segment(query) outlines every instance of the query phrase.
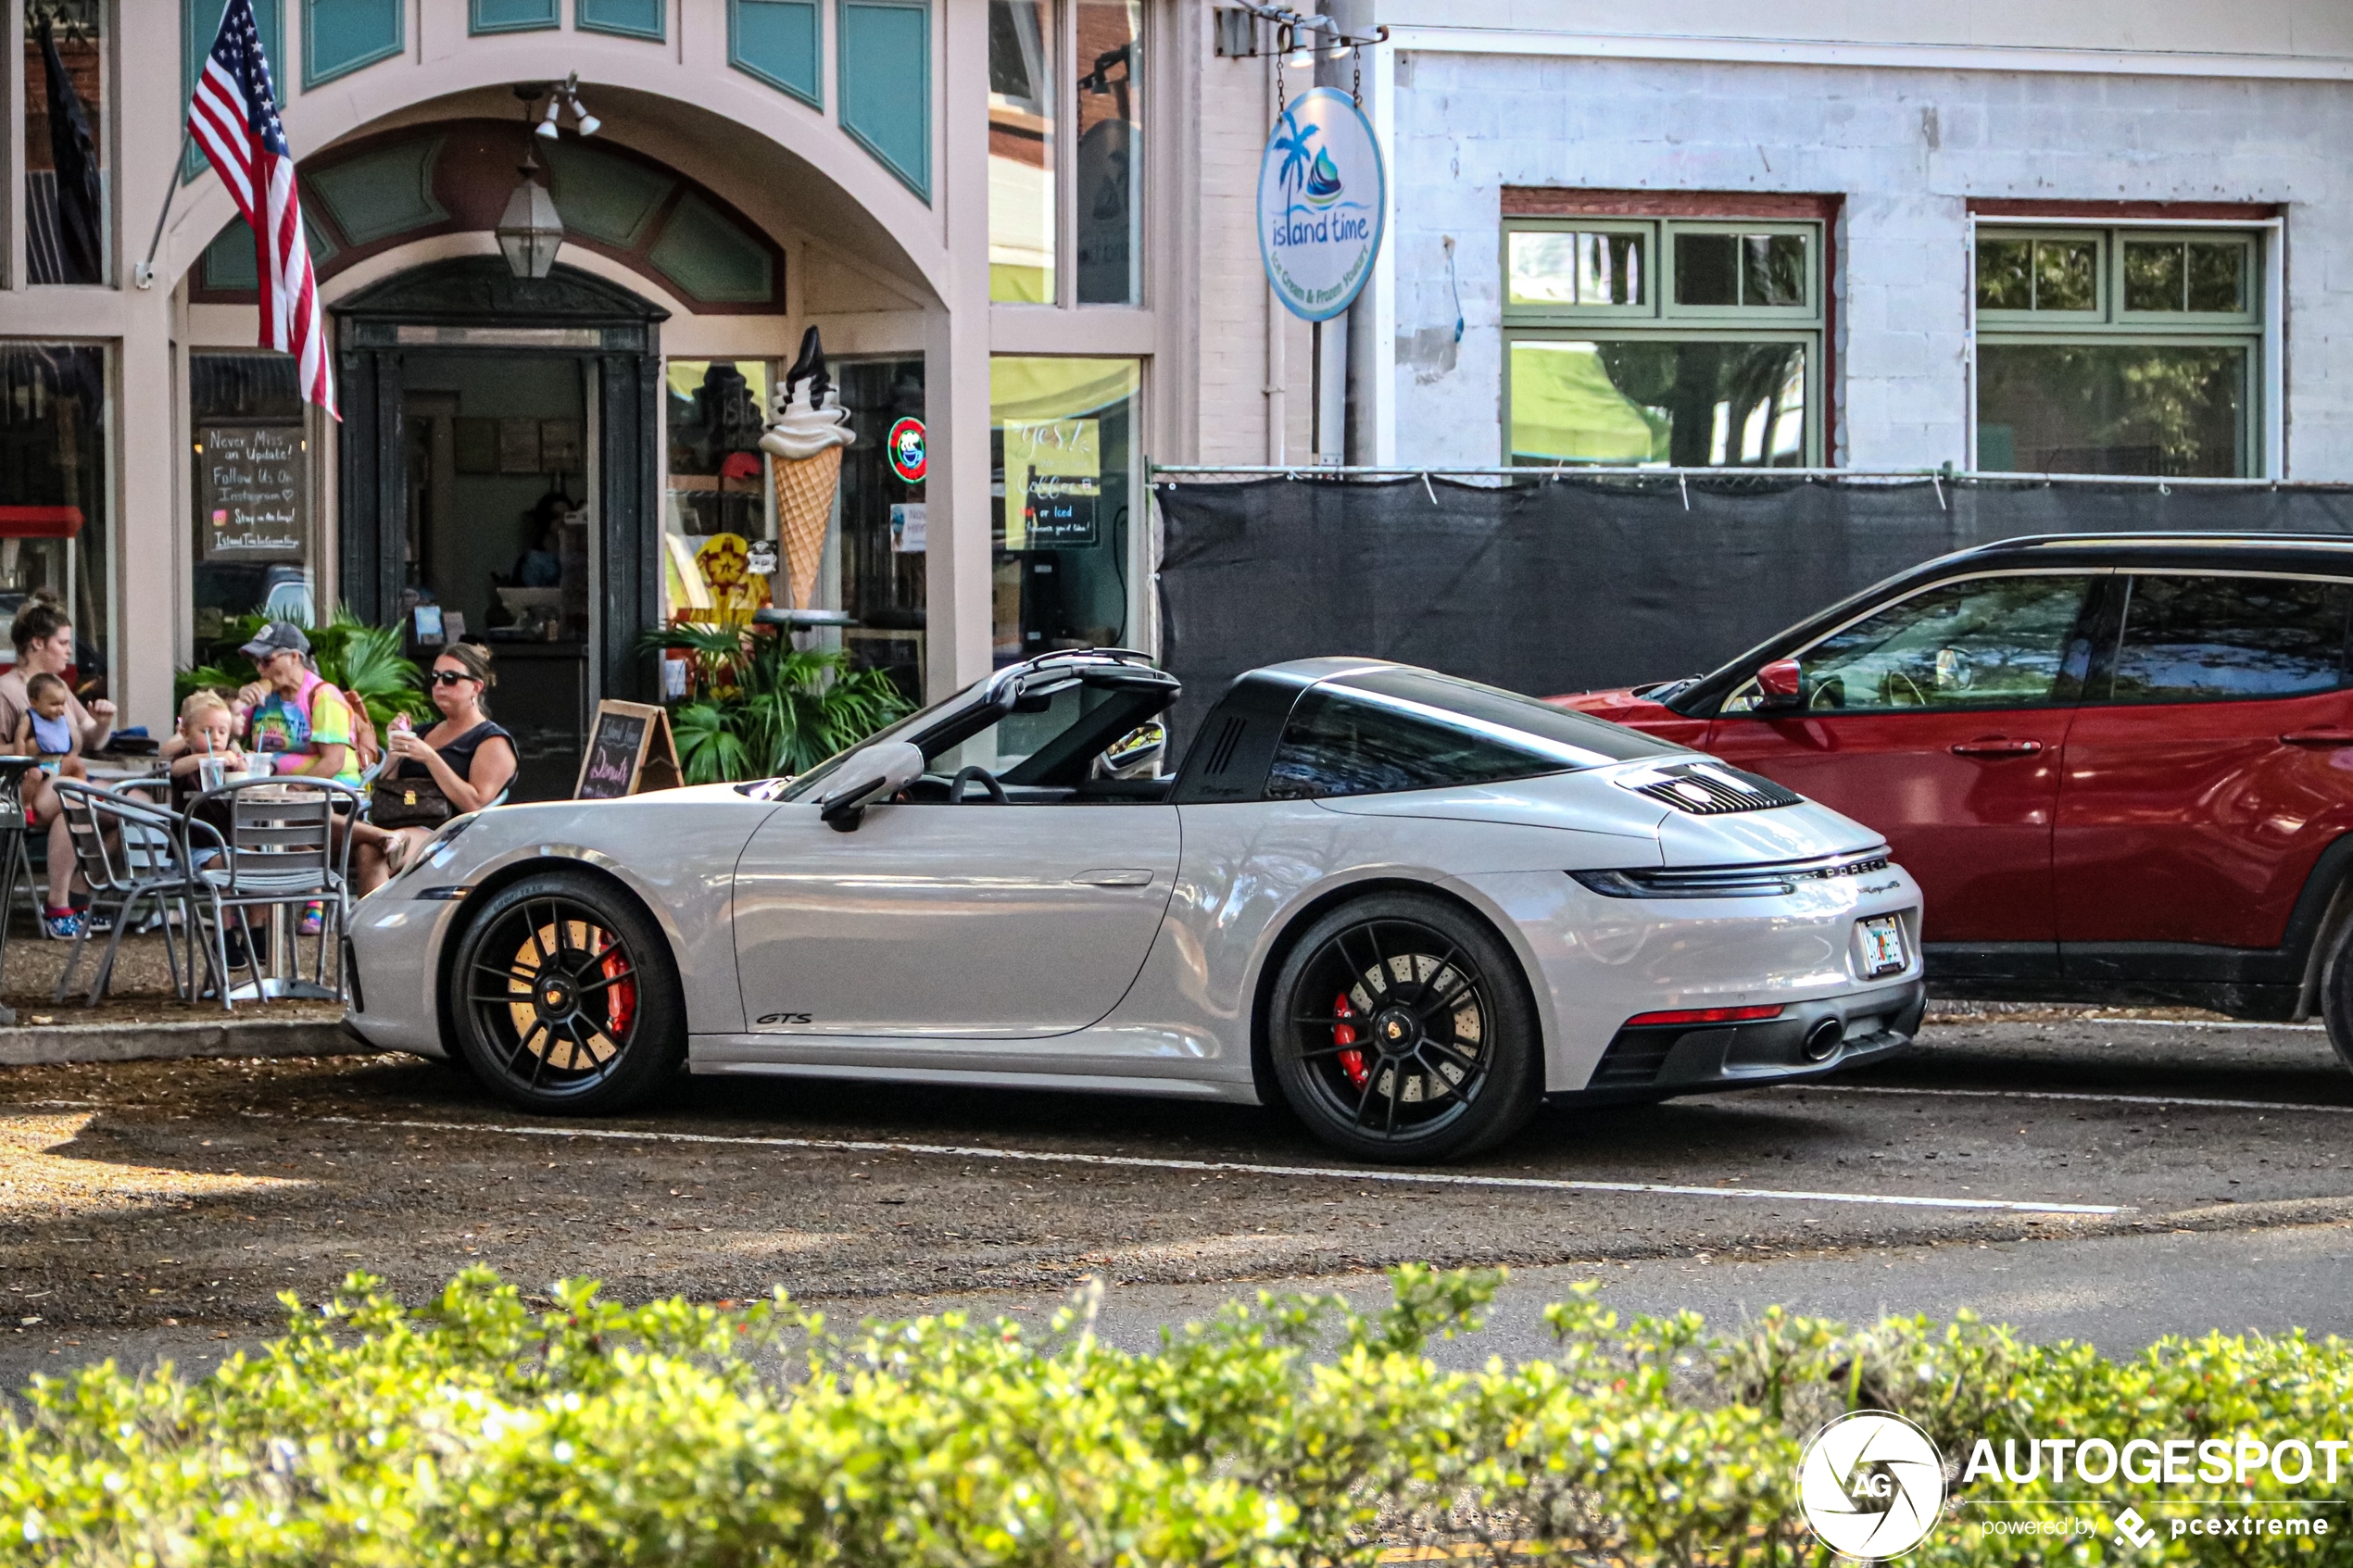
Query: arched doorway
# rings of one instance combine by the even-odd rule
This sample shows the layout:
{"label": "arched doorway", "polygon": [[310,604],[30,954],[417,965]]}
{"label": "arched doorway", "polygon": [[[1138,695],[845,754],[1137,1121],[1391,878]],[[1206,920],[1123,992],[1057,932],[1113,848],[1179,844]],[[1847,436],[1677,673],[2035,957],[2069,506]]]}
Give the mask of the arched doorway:
{"label": "arched doorway", "polygon": [[588,717],[599,698],[650,696],[648,663],[635,653],[638,637],[660,620],[661,582],[657,503],[661,308],[586,271],[560,266],[546,280],[515,279],[497,257],[443,260],[400,274],[340,303],[340,600],[372,624],[399,624],[422,655],[430,651],[431,616],[421,625],[413,608],[426,601],[497,647],[501,669],[498,720],[515,732],[523,764],[518,799],[569,796]]}

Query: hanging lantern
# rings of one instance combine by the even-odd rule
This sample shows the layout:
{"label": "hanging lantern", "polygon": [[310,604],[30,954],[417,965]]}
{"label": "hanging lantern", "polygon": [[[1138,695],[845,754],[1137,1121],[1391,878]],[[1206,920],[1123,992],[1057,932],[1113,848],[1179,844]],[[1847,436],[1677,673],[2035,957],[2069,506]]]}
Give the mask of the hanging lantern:
{"label": "hanging lantern", "polygon": [[549,275],[564,237],[564,227],[549,192],[536,179],[538,168],[527,150],[524,161],[517,167],[523,179],[510,199],[495,232],[498,245],[512,275],[519,279],[544,279]]}

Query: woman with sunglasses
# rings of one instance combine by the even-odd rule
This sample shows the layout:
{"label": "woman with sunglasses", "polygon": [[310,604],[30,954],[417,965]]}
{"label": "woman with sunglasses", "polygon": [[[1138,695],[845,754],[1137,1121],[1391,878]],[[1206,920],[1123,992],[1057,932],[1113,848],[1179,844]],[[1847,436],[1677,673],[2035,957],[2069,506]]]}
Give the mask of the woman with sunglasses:
{"label": "woman with sunglasses", "polygon": [[[430,696],[443,718],[422,734],[398,726],[385,739],[386,761],[375,786],[379,801],[390,792],[406,802],[409,796],[447,800],[450,816],[478,810],[498,797],[514,778],[519,764],[510,734],[489,719],[485,692],[493,674],[490,650],[480,644],[452,644],[436,657],[430,673]],[[438,824],[389,827],[362,822],[352,829],[353,878],[363,897],[396,873],[409,853],[427,840]]]}

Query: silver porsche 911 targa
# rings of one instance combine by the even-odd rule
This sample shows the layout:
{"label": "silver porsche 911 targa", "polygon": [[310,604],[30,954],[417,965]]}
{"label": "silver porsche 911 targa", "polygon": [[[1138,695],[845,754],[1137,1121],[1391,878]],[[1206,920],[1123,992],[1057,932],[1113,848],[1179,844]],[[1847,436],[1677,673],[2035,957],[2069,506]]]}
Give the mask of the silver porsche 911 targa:
{"label": "silver porsche 911 targa", "polygon": [[352,918],[350,1024],[377,1047],[461,1060],[484,1085],[530,1111],[605,1113],[639,1100],[676,1070],[1135,1092],[1288,1105],[1326,1142],[1353,1156],[1411,1161],[1467,1156],[1513,1133],[1545,1095],[1618,1103],[1812,1078],[1904,1047],[1922,1016],[1919,890],[1872,832],[1760,778],[1608,722],[1428,671],[1361,659],[1306,659],[1247,673],[1199,721],[1179,768],[1160,768],[1160,721],[1179,684],[1136,654],[1059,652],[1007,668],[796,778],[496,809],[455,821]]}

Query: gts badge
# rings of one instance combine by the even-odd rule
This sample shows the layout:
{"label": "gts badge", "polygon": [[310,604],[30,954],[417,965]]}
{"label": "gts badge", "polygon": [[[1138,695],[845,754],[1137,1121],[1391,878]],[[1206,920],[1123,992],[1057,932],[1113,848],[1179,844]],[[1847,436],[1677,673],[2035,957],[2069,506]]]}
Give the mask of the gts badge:
{"label": "gts badge", "polygon": [[761,1017],[756,1021],[759,1026],[776,1026],[807,1025],[812,1022],[812,1015],[807,1012],[774,1012]]}

